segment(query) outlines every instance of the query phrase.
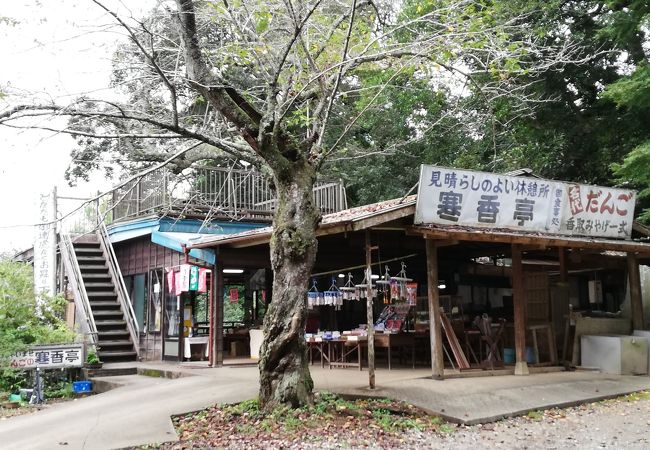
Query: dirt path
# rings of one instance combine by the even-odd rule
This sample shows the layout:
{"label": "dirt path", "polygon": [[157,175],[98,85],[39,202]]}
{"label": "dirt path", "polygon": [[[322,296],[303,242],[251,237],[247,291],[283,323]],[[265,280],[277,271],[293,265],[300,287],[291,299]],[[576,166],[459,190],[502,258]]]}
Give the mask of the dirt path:
{"label": "dirt path", "polygon": [[466,449],[474,450],[499,448],[510,449],[569,449],[573,448],[586,449],[650,449],[650,394],[646,392],[620,399],[584,405],[567,409],[532,413],[527,416],[505,420],[498,423],[465,427],[457,427],[456,431],[444,436],[433,435],[411,432],[405,448]]}

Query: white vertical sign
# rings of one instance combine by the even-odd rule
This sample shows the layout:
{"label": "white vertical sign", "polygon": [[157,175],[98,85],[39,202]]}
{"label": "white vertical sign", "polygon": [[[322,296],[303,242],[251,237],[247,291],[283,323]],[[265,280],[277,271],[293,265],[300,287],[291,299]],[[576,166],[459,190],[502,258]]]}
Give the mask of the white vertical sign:
{"label": "white vertical sign", "polygon": [[38,294],[55,295],[56,291],[56,218],[56,189],[49,193],[40,195],[39,200],[39,208],[38,225],[35,227],[36,233],[34,244],[34,282],[35,292]]}

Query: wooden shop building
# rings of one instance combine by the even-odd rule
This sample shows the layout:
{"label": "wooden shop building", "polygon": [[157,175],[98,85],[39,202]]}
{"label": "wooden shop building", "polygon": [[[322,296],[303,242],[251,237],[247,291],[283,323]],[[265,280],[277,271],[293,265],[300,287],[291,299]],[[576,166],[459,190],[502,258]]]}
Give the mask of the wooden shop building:
{"label": "wooden shop building", "polygon": [[[647,230],[633,221],[635,192],[541,179],[526,171],[505,175],[423,166],[418,194],[325,215],[317,230],[318,252],[308,302],[310,309],[306,332],[314,362],[365,368],[367,340],[370,333],[380,364],[430,365],[435,379],[471,370],[521,374],[580,363],[580,337],[593,334],[627,335],[646,328],[639,266],[650,262],[650,247]],[[270,274],[269,245],[271,226],[233,234],[201,236],[188,243],[184,251],[210,250],[214,252],[214,343],[210,357],[215,365],[224,363],[228,333],[224,328],[224,269],[236,269],[248,274],[263,270],[268,280]],[[251,309],[257,310],[273,297],[268,283],[263,297],[256,293]],[[248,342],[252,356],[256,354],[259,338]],[[371,292],[372,321],[368,321],[367,294]],[[340,343],[339,347],[324,349],[328,340]]]}

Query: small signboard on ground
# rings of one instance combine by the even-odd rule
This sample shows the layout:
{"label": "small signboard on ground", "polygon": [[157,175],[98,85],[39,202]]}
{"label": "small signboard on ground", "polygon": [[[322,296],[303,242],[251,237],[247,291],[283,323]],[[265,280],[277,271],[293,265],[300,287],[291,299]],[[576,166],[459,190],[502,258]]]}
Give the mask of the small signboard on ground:
{"label": "small signboard on ground", "polygon": [[16,353],[11,356],[10,367],[17,369],[33,369],[37,368],[46,369],[82,367],[85,360],[84,349],[84,344],[65,344],[63,345],[43,345],[33,346],[30,350]]}

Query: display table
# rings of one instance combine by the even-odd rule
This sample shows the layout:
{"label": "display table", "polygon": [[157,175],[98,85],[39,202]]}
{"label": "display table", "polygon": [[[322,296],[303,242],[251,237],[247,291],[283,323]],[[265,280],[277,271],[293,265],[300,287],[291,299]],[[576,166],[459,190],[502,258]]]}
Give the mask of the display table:
{"label": "display table", "polygon": [[[355,340],[350,340],[346,338],[326,339],[315,338],[307,340],[308,352],[310,359],[310,363],[314,364],[314,353],[320,357],[321,367],[325,367],[326,361],[330,368],[335,367],[357,367],[362,371],[362,348],[367,346],[367,339]],[[356,361],[348,361],[348,358],[356,353]]]}
{"label": "display table", "polygon": [[[310,361],[313,365],[316,358],[320,358],[321,368],[327,363],[330,367],[357,367],[361,370],[363,365],[362,360],[363,349],[367,347],[367,338],[363,337],[355,339],[348,339],[344,337],[329,340],[318,338],[307,338],[308,352]],[[388,369],[392,370],[392,357],[394,349],[410,349],[412,367],[415,368],[415,353],[416,345],[428,345],[429,333],[401,332],[403,333],[375,333],[374,338],[375,349],[380,348],[387,350]],[[350,356],[357,356],[351,359]]]}
{"label": "display table", "polygon": [[[362,370],[362,347],[367,345],[367,339],[359,340],[351,340],[344,338],[327,341],[329,350],[329,363],[330,369],[333,367],[358,367],[359,370]],[[357,361],[348,361],[348,356],[355,354],[357,355]]]}
{"label": "display table", "polygon": [[198,353],[202,355],[202,360],[208,358],[208,348],[209,336],[199,336],[195,337],[188,337],[184,338],[184,359],[190,359],[192,355],[192,348],[201,347]]}
{"label": "display table", "polygon": [[308,354],[310,358],[310,362],[313,366],[314,360],[314,351],[320,356],[321,367],[324,367],[326,360],[329,365],[330,360],[329,355],[329,345],[327,345],[327,341],[323,341],[322,339],[311,339],[307,340],[308,350]]}
{"label": "display table", "polygon": [[397,348],[411,348],[411,353],[412,367],[415,368],[415,349],[416,333],[398,333],[390,334],[377,332],[374,336],[375,349],[382,348],[387,349],[388,369],[391,370],[392,362],[391,364],[392,356],[392,349]]}

